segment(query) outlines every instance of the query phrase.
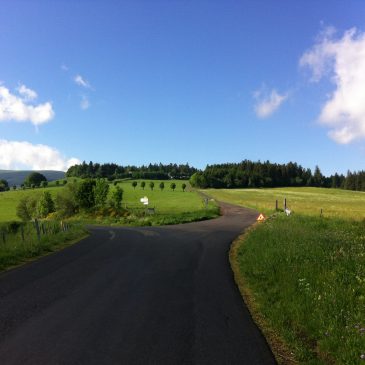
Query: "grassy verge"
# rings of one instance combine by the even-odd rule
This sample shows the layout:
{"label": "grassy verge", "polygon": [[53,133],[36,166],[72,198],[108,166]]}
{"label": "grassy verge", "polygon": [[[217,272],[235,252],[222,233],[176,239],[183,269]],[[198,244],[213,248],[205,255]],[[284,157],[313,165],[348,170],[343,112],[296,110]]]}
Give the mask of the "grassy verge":
{"label": "grassy verge", "polygon": [[286,216],[279,215],[259,225],[231,248],[231,260],[237,281],[255,317],[272,346],[280,363],[289,364],[296,363],[288,347],[293,352],[296,360],[302,364],[360,364],[365,354],[365,221],[354,221],[335,218],[324,218],[301,215]]}
{"label": "grassy verge", "polygon": [[[62,248],[81,239],[87,235],[87,233],[83,226],[78,224],[70,224],[68,231],[63,231],[54,227],[59,227],[59,222],[46,222],[47,225],[45,229],[52,226],[52,233],[49,228],[49,232],[41,233],[39,241],[33,223],[29,223],[23,226],[23,230],[19,228],[10,231],[8,225],[4,224],[0,227],[0,271],[13,267],[39,257]],[[3,232],[6,232],[4,236]]]}

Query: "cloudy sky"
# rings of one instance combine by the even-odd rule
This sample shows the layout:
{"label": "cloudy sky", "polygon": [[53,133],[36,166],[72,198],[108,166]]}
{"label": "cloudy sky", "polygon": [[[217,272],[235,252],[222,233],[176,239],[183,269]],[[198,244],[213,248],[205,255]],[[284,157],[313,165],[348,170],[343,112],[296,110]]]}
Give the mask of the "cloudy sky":
{"label": "cloudy sky", "polygon": [[201,168],[215,162],[236,162],[246,159],[282,162],[294,161],[313,169],[317,163],[325,174],[365,169],[365,4],[362,0],[332,1],[299,0],[263,1],[197,0],[137,1],[2,0],[0,6],[0,169],[66,169],[77,161],[112,162],[141,165],[151,162],[187,162]]}

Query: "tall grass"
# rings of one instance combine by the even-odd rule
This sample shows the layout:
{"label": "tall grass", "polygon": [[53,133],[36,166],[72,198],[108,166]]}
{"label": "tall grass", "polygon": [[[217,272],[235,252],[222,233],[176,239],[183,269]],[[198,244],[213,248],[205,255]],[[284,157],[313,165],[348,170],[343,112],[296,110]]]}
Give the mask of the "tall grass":
{"label": "tall grass", "polygon": [[10,225],[3,223],[0,227],[0,271],[12,266],[17,265],[32,258],[37,257],[60,248],[75,240],[79,239],[87,235],[85,230],[80,224],[68,224],[68,228],[65,232],[61,227],[60,222],[46,222],[43,230],[41,230],[39,238],[34,223],[18,224],[12,229]]}
{"label": "tall grass", "polygon": [[254,297],[257,307],[270,327],[285,339],[301,364],[337,364],[352,365],[362,363],[365,356],[365,222],[358,221],[297,215],[290,216],[278,215],[262,224],[251,232],[239,246],[236,259],[238,263],[240,273]]}

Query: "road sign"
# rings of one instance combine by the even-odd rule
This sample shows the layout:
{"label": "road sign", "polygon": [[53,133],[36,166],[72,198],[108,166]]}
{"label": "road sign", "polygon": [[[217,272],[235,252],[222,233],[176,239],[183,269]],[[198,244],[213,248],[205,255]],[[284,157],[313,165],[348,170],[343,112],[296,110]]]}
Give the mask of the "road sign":
{"label": "road sign", "polygon": [[148,205],[149,202],[148,197],[144,196],[146,197],[141,198],[140,201],[142,203],[145,205]]}
{"label": "road sign", "polygon": [[257,219],[258,222],[261,222],[266,220],[266,218],[261,212]]}

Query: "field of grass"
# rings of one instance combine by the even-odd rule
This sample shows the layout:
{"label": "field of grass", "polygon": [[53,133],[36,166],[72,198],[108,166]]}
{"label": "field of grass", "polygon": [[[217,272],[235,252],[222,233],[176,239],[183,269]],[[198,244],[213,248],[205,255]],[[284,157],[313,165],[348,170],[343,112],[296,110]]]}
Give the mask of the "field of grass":
{"label": "field of grass", "polygon": [[299,187],[297,188],[283,188],[261,189],[212,189],[204,190],[207,194],[219,200],[256,209],[267,214],[273,213],[275,209],[275,201],[278,200],[279,208],[283,208],[284,197],[287,199],[287,206],[295,213],[301,213],[313,216],[319,216],[322,208],[324,217],[351,218],[361,220],[365,218],[365,192],[358,192],[346,190],[305,187]]}
{"label": "field of grass", "polygon": [[[217,206],[211,202],[206,210],[202,198],[197,192],[191,190],[189,183],[187,181],[173,180],[164,181],[165,187],[162,192],[159,188],[160,180],[153,180],[155,186],[153,192],[149,186],[150,180],[142,180],[146,182],[144,190],[140,187],[141,180],[136,180],[138,184],[135,190],[132,186],[132,180],[124,180],[117,183],[124,191],[122,206],[137,212],[143,211],[144,206],[139,200],[147,195],[149,202],[149,207],[154,208],[156,214],[141,221],[142,224],[146,224],[150,221],[154,224],[167,224],[192,221],[214,217],[218,215],[218,211]],[[53,181],[49,187],[33,189],[10,191],[0,193],[0,222],[3,222],[20,219],[16,216],[16,207],[20,199],[27,195],[40,194],[47,189],[54,196],[64,188],[61,179],[59,187]],[[114,220],[100,219],[97,223],[119,223]],[[170,183],[176,183],[176,188],[174,192],[170,187]],[[111,182],[109,195],[116,188]],[[83,216],[81,218],[89,223],[93,220]],[[184,182],[187,186],[184,193],[181,187]],[[69,183],[75,179],[71,178],[67,182]],[[122,224],[127,222],[118,222]]]}
{"label": "field of grass", "polygon": [[21,220],[16,216],[16,208],[21,198],[28,195],[33,194],[41,194],[45,189],[50,192],[54,197],[58,191],[59,192],[62,187],[48,187],[44,189],[43,188],[22,190],[12,190],[5,192],[0,192],[0,222],[6,222],[15,220],[17,221]]}
{"label": "field of grass", "polygon": [[[261,327],[281,364],[361,364],[365,354],[365,193],[331,189],[307,188],[279,188],[275,189],[259,189],[209,190],[205,192],[219,200],[253,208],[270,215],[275,211],[275,199],[279,199],[279,208],[283,207],[284,197],[293,213],[289,218],[283,213],[275,213],[266,222],[258,224],[232,246],[230,257],[236,280],[244,297],[253,315]],[[324,216],[319,216],[322,207]]]}

